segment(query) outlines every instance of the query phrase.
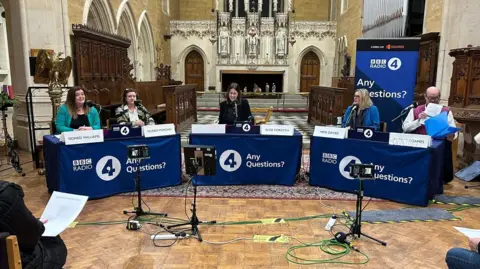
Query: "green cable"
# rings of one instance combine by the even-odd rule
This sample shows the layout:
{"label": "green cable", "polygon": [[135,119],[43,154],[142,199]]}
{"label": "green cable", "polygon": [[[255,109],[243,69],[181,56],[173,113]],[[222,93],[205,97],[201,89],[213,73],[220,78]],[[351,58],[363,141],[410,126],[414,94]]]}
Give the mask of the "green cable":
{"label": "green cable", "polygon": [[[301,245],[290,247],[287,251],[285,257],[289,262],[300,265],[325,264],[325,263],[348,264],[352,264],[356,265],[368,263],[369,257],[363,252],[356,250],[361,254],[367,259],[365,261],[359,262],[339,261],[339,259],[350,253],[351,249],[350,246],[344,243],[340,243],[334,239],[329,240],[323,240],[318,243],[306,244],[304,243]],[[307,259],[301,258],[291,253],[298,249],[303,249],[309,247],[319,247],[323,252],[335,256],[328,259]],[[343,250],[338,250],[334,247],[343,248]]]}

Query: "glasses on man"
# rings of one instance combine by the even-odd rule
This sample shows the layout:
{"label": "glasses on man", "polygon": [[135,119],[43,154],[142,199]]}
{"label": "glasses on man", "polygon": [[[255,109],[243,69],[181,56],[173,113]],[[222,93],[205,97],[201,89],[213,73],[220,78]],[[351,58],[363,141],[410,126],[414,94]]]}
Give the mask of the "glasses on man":
{"label": "glasses on man", "polygon": [[436,96],[435,97],[425,96],[426,99],[430,102],[438,102],[440,101],[440,97]]}

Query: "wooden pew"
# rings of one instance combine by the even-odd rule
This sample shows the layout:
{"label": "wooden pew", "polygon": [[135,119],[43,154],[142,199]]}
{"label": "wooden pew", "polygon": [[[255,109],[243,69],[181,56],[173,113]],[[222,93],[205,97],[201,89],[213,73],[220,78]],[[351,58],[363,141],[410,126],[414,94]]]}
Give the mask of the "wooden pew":
{"label": "wooden pew", "polygon": [[316,125],[333,125],[337,124],[337,117],[342,117],[347,107],[352,103],[353,97],[353,90],[349,90],[344,88],[338,88],[319,86],[312,86],[310,90],[309,101],[308,123]]}

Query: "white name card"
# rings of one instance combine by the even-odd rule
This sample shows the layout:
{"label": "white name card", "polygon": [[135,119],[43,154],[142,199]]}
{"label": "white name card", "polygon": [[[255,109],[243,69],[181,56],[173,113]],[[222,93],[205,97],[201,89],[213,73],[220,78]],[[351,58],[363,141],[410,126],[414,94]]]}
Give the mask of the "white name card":
{"label": "white name card", "polygon": [[262,135],[266,135],[285,136],[293,136],[294,132],[294,128],[293,125],[260,125],[260,134]]}
{"label": "white name card", "polygon": [[192,130],[191,132],[195,134],[225,134],[226,132],[226,125],[224,124],[192,124]]}
{"label": "white name card", "polygon": [[348,128],[344,128],[327,126],[315,126],[313,136],[318,137],[332,138],[339,139],[344,139],[347,137],[348,133]]}
{"label": "white name card", "polygon": [[104,142],[104,135],[103,130],[89,130],[87,131],[79,131],[63,132],[61,135],[61,141],[65,143],[65,145],[73,145],[82,144],[97,143]]}
{"label": "white name card", "polygon": [[152,125],[142,126],[142,135],[147,138],[151,137],[155,137],[172,135],[176,134],[175,128],[175,124],[169,123],[171,124],[166,124]]}
{"label": "white name card", "polygon": [[427,148],[431,146],[432,139],[430,136],[426,135],[413,134],[403,133],[390,133],[389,136],[389,145],[405,146],[410,147],[423,148]]}

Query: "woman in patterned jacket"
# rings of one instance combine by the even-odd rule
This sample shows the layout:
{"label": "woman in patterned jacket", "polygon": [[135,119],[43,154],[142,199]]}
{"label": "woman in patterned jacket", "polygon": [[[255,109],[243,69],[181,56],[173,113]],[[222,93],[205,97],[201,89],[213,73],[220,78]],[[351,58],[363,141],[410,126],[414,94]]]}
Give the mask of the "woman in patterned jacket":
{"label": "woman in patterned jacket", "polygon": [[155,123],[153,119],[150,115],[147,109],[137,100],[138,96],[135,90],[136,89],[128,88],[124,92],[122,98],[122,105],[116,109],[115,114],[117,118],[117,122],[121,124],[130,123],[134,126],[154,125]]}

